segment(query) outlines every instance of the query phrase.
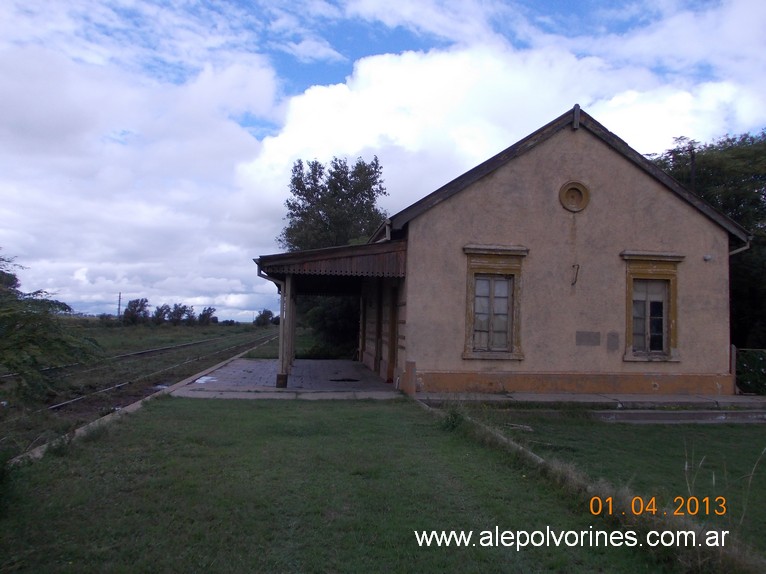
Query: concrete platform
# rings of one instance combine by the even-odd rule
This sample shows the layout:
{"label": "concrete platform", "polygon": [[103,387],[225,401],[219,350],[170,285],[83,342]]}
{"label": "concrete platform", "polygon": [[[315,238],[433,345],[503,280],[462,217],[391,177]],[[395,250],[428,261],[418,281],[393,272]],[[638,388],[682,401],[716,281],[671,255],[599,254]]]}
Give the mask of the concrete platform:
{"label": "concrete platform", "polygon": [[287,388],[281,389],[276,388],[276,378],[279,363],[275,360],[259,360],[238,358],[172,391],[172,395],[197,398],[278,399],[301,399],[310,400],[333,399],[388,399],[399,398],[403,395],[391,385],[384,382],[362,364],[354,361],[326,360],[296,360],[288,380]]}
{"label": "concrete platform", "polygon": [[[275,388],[279,361],[236,358],[190,379],[169,390],[173,396],[200,398],[247,399],[359,400],[364,399],[382,400],[400,398],[404,395],[392,385],[386,383],[359,362],[332,360],[296,360],[286,389]],[[543,393],[432,393],[418,392],[415,398],[429,404],[440,405],[452,402],[479,402],[524,407],[556,408],[575,405],[592,411],[595,417],[609,422],[658,423],[707,422],[766,422],[766,396],[722,395],[666,395]]]}

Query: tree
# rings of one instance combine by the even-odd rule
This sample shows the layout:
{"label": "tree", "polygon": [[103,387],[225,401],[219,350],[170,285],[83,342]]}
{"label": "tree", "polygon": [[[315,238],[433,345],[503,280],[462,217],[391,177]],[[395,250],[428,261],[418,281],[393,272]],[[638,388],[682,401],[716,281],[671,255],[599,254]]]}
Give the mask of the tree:
{"label": "tree", "polygon": [[732,342],[739,347],[766,348],[766,129],[757,135],[747,134],[725,137],[706,145],[686,138],[675,138],[676,146],[653,158],[656,164],[693,192],[730,217],[754,235],[751,248],[732,257],[730,263],[731,315],[732,321],[731,330]]}
{"label": "tree", "polygon": [[[290,251],[321,248],[365,242],[385,220],[387,214],[376,205],[378,198],[387,194],[383,183],[382,168],[376,156],[368,163],[359,157],[350,169],[346,160],[335,157],[327,167],[315,160],[304,164],[300,159],[293,165],[290,187],[291,197],[286,200],[287,224],[278,239],[281,246]],[[320,341],[320,346],[330,352],[316,351],[313,355],[328,354],[338,357],[352,356],[357,344],[359,304],[358,298],[322,297],[300,297],[297,311],[313,329]]]}
{"label": "tree", "polygon": [[148,301],[146,298],[141,298],[129,301],[123,313],[123,323],[130,325],[134,325],[147,322],[149,318]]}
{"label": "tree", "polygon": [[168,315],[168,320],[175,326],[180,325],[184,319],[188,312],[188,308],[186,305],[175,303],[170,311]]}
{"label": "tree", "polygon": [[265,308],[259,312],[254,321],[255,326],[259,327],[263,327],[267,326],[272,322],[274,315],[272,311]]}
{"label": "tree", "polygon": [[727,136],[709,144],[702,144],[684,137],[675,138],[675,147],[654,158],[656,164],[693,192],[751,232],[766,232],[766,129],[758,135],[744,134],[737,136]]}
{"label": "tree", "polygon": [[277,239],[281,246],[290,251],[345,245],[355,241],[366,240],[385,219],[386,214],[376,206],[377,198],[387,194],[383,183],[381,166],[376,156],[368,164],[360,157],[350,169],[346,160],[334,157],[328,168],[316,160],[305,163],[298,159],[293,165],[290,186],[291,197],[284,202],[288,212],[286,217],[287,225]]}
{"label": "tree", "polygon": [[152,315],[152,322],[157,325],[160,325],[167,321],[170,313],[171,309],[168,304],[164,304],[156,307]]}
{"label": "tree", "polygon": [[22,395],[30,398],[41,399],[56,383],[50,374],[46,374],[45,368],[87,359],[95,353],[97,345],[91,340],[77,335],[63,324],[61,317],[73,311],[67,304],[50,298],[48,293],[41,290],[25,293],[20,290],[20,283],[13,269],[22,268],[14,263],[14,259],[0,256],[0,364],[11,373],[16,373],[20,381],[19,390]]}
{"label": "tree", "polygon": [[212,307],[205,307],[201,313],[199,314],[198,321],[201,326],[206,326],[210,324],[215,319],[214,314],[216,309]]}

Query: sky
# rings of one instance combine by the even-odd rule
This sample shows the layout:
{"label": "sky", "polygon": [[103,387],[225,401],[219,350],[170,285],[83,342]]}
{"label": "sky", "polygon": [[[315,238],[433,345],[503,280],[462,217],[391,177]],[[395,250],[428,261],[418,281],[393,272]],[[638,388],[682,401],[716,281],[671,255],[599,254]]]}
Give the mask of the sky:
{"label": "sky", "polygon": [[254,257],[280,251],[276,238],[284,226],[291,168],[296,160],[379,157],[388,194],[379,205],[394,214],[572,108],[575,103],[642,154],[659,153],[673,146],[674,137],[685,136],[704,143],[727,134],[762,131],[766,124],[766,3],[759,0],[214,0],[2,0],[0,12],[0,254],[26,267],[17,272],[23,291],[45,290],[83,314],[117,313],[118,301],[146,297],[151,307],[175,303],[216,308],[218,318],[251,321],[257,309],[279,310],[276,286],[258,277]]}

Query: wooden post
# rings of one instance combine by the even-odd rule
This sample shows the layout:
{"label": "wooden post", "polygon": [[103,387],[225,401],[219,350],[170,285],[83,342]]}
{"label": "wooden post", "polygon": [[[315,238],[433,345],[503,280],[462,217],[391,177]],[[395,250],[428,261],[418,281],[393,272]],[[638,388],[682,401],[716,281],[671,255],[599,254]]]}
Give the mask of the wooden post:
{"label": "wooden post", "polygon": [[295,309],[293,277],[292,274],[288,274],[285,279],[280,299],[279,355],[280,368],[277,377],[276,384],[277,388],[286,388],[289,374],[290,374],[294,355],[295,319]]}
{"label": "wooden post", "polygon": [[288,346],[287,351],[287,356],[288,360],[286,373],[291,374],[293,364],[295,357],[295,335],[297,322],[296,311],[296,305],[297,295],[294,283],[294,279],[293,275],[288,275],[287,278],[288,293],[286,298],[288,322],[288,326],[286,342]]}

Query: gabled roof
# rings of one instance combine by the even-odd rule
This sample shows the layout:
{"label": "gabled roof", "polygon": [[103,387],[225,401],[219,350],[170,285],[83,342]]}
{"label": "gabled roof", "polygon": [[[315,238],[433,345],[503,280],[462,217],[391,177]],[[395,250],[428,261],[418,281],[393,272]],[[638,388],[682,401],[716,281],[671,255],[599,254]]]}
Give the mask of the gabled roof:
{"label": "gabled roof", "polygon": [[[471,185],[480,179],[501,167],[513,159],[520,156],[564,129],[586,129],[630,162],[661,183],[682,200],[689,204],[724,229],[733,237],[747,243],[751,237],[750,233],[730,218],[716,210],[706,202],[685,188],[679,183],[582,110],[576,104],[573,109],[568,111],[520,141],[465,173],[396,214],[389,218],[387,223],[394,232],[404,229],[408,222]],[[371,243],[383,240],[386,232],[384,223],[372,236]]]}

